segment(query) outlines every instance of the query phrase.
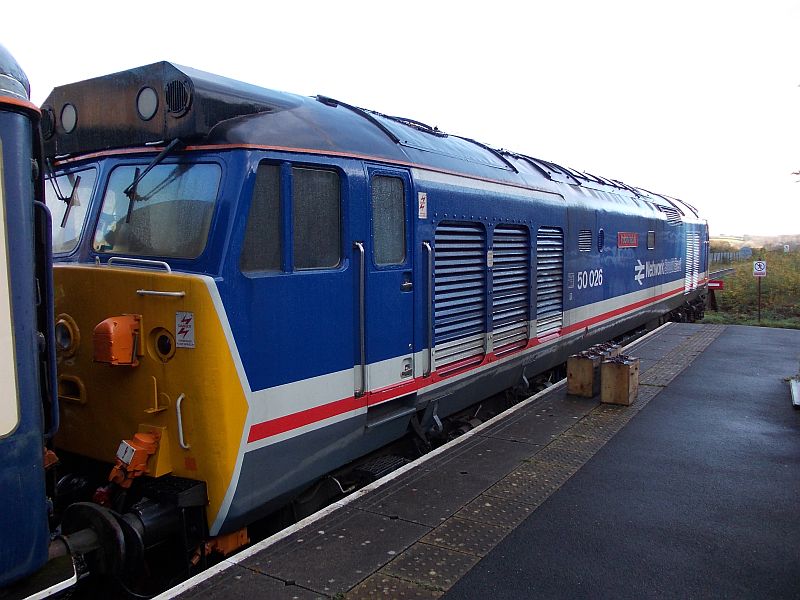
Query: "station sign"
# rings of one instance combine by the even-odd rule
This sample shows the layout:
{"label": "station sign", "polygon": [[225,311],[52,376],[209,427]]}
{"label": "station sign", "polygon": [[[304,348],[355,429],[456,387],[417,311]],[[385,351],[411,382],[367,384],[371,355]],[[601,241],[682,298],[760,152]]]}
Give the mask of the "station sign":
{"label": "station sign", "polygon": [[766,261],[753,261],[753,277],[765,277],[767,273],[767,266]]}

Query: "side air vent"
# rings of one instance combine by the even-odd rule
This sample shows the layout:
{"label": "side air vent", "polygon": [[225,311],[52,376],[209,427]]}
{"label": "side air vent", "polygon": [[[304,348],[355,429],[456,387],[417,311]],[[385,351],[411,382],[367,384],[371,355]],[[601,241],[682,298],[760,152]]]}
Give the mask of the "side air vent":
{"label": "side air vent", "polygon": [[686,253],[685,268],[684,291],[686,293],[697,289],[700,260],[700,237],[699,233],[686,233]]}
{"label": "side air vent", "polygon": [[459,370],[481,362],[485,354],[486,312],[486,244],[484,227],[470,223],[443,223],[438,226],[435,233],[434,298],[434,358],[437,372],[443,373]]}
{"label": "side air vent", "polygon": [[493,296],[492,313],[493,343],[494,353],[500,356],[526,346],[529,338],[530,282],[530,246],[528,229],[522,227],[498,226],[494,231],[493,252]]}
{"label": "side air vent", "polygon": [[187,81],[181,80],[175,80],[168,82],[165,88],[165,99],[168,112],[175,117],[183,116],[189,109],[191,102],[191,90],[190,85]]}
{"label": "side air vent", "polygon": [[537,337],[541,338],[547,335],[559,332],[563,322],[563,266],[564,254],[563,233],[560,228],[542,227],[537,231]]}
{"label": "side air vent", "polygon": [[578,247],[580,252],[590,252],[592,248],[592,244],[593,238],[592,231],[584,229],[585,230],[580,230],[579,235]]}
{"label": "side air vent", "polygon": [[667,222],[671,225],[682,225],[682,219],[680,213],[676,208],[660,205],[658,205],[660,211],[665,214],[667,218]]}

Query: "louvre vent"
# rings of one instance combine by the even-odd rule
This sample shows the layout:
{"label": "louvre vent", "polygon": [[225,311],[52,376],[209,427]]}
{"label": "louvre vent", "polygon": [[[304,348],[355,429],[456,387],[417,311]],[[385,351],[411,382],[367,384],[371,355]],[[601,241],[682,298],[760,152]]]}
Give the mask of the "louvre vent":
{"label": "louvre vent", "polygon": [[537,232],[537,336],[541,338],[546,335],[560,331],[563,317],[563,260],[564,256],[563,233],[561,229],[550,227],[541,227]]}
{"label": "louvre vent", "polygon": [[485,355],[486,309],[486,252],[485,233],[482,226],[469,223],[443,223],[438,226],[435,233],[434,297],[434,326],[435,364],[437,371],[452,371],[480,363]]}
{"label": "louvre vent", "polygon": [[176,117],[180,117],[188,111],[191,101],[191,89],[186,81],[177,79],[168,83],[165,88],[165,101],[169,113]]}
{"label": "louvre vent", "polygon": [[700,235],[697,233],[686,233],[686,251],[685,270],[684,289],[685,293],[692,291],[697,289],[700,259]]}
{"label": "louvre vent", "polygon": [[680,213],[677,208],[660,205],[658,205],[659,210],[667,216],[667,222],[671,225],[682,225],[682,219]]}
{"label": "louvre vent", "polygon": [[592,242],[593,238],[592,231],[584,229],[579,231],[579,240],[578,245],[579,251],[584,252],[590,252],[592,248]]}
{"label": "louvre vent", "polygon": [[526,346],[529,338],[530,286],[530,246],[528,230],[522,227],[500,226],[495,229],[493,245],[494,258],[493,263],[493,296],[492,313],[493,343],[494,353],[499,356]]}

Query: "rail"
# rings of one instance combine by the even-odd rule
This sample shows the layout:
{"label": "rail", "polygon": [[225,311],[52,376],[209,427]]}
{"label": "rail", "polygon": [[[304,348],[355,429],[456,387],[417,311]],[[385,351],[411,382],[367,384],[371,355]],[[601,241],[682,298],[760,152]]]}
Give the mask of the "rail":
{"label": "rail", "polygon": [[734,273],[735,269],[733,268],[726,268],[713,272],[709,274],[709,279],[713,279],[721,277]]}

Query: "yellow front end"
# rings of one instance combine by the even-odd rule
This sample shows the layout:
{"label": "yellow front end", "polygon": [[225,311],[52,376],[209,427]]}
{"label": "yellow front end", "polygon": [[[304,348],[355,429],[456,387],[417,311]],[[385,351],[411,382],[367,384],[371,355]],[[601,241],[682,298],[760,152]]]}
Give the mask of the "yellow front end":
{"label": "yellow front end", "polygon": [[[209,290],[212,280],[195,275],[117,266],[59,264],[54,268],[56,318],[60,332],[58,364],[61,425],[56,441],[58,448],[113,465],[120,443],[142,432],[153,433],[158,441],[156,452],[147,461],[148,475],[156,477],[168,474],[206,482],[209,496],[208,520],[213,523],[233,476],[246,421],[248,407],[229,344]],[[121,352],[118,338],[113,349],[105,330],[121,324],[133,331],[122,333],[134,342]]]}

